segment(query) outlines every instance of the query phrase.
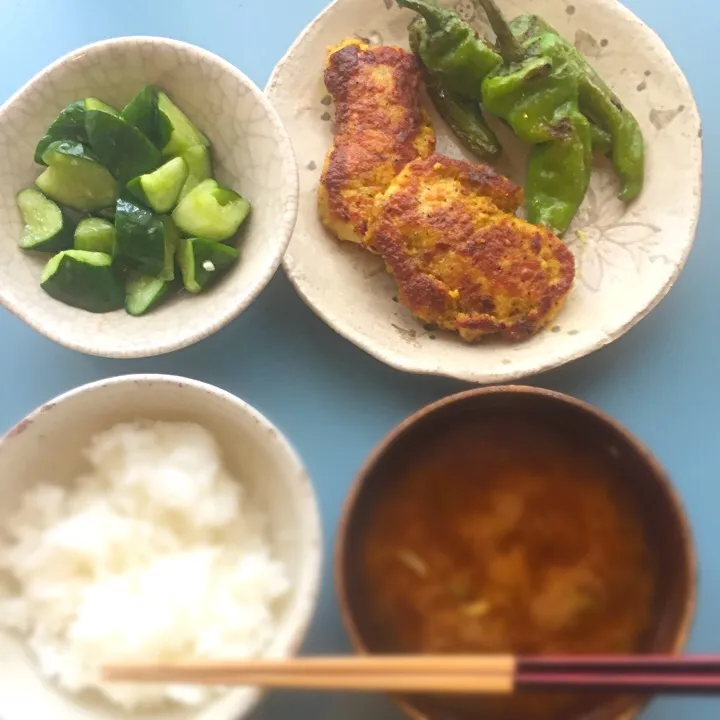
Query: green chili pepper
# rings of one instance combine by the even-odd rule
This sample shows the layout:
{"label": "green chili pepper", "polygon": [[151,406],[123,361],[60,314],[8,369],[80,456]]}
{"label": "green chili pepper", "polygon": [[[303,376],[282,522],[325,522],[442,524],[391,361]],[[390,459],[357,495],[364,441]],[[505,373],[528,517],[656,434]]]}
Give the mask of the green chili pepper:
{"label": "green chili pepper", "polygon": [[529,159],[526,182],[526,205],[530,222],[546,225],[559,235],[566,230],[583,200],[588,189],[592,165],[592,141],[589,121],[579,110],[579,81],[576,69],[568,58],[559,38],[548,33],[532,40],[532,49],[522,45],[512,34],[493,0],[480,0],[496,33],[501,51],[508,64],[486,77],[483,83],[483,97],[486,110],[504,119],[520,139],[533,145]]}
{"label": "green chili pepper", "polygon": [[579,98],[580,110],[597,126],[610,134],[612,145],[612,158],[613,164],[622,182],[622,188],[619,194],[620,199],[627,202],[637,197],[642,190],[644,181],[644,141],[640,127],[636,119],[607,85],[585,57],[568,41],[560,36],[558,32],[543,19],[535,15],[522,15],[508,24],[515,37],[528,47],[542,35],[552,34],[561,39],[569,62],[575,67],[579,80]]}
{"label": "green chili pepper", "polygon": [[527,218],[531,223],[547,226],[559,235],[565,232],[583,201],[588,189],[592,165],[590,122],[574,107],[566,107],[559,110],[566,113],[569,120],[564,136],[551,142],[536,145],[531,149],[527,170],[525,187]]}
{"label": "green chili pepper", "polygon": [[507,66],[487,77],[483,83],[484,106],[491,113],[506,121],[520,140],[532,144],[551,141],[558,136],[556,109],[572,98],[577,86],[572,77],[561,77],[554,71],[552,62],[548,59],[540,57],[532,57],[522,62]]}
{"label": "green chili pepper", "polygon": [[425,66],[419,54],[419,49],[423,38],[427,32],[427,22],[419,15],[411,24],[409,30],[409,43],[411,51],[417,56],[423,75],[425,86],[429,96],[439,114],[459,140],[472,152],[481,158],[487,160],[497,157],[502,151],[499,142],[483,116],[479,103],[462,98],[444,88],[440,82]]}
{"label": "green chili pepper", "polygon": [[593,151],[607,156],[612,150],[612,138],[608,132],[592,122],[590,122],[590,131]]}
{"label": "green chili pepper", "polygon": [[438,80],[444,88],[464,98],[478,102],[482,101],[482,79],[502,63],[502,58],[491,46],[480,38],[471,26],[466,23],[455,13],[438,7],[434,4],[434,0],[396,0],[399,6],[412,9],[423,17],[427,24],[427,33],[423,34],[419,49],[419,54],[425,66]]}

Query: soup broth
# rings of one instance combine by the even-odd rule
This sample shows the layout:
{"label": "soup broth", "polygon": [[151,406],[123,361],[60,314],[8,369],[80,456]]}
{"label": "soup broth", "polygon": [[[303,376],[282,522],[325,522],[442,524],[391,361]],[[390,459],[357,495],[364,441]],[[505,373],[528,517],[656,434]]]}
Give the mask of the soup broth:
{"label": "soup broth", "polygon": [[[368,524],[357,551],[363,631],[373,652],[430,653],[500,653],[533,654],[622,653],[638,652],[651,618],[657,575],[633,501],[613,469],[613,455],[552,426],[542,426],[499,413],[490,420],[455,424],[419,440],[383,471],[383,491],[369,513]],[[600,702],[597,696],[521,693],[510,698],[440,699],[444,717],[475,717],[519,720],[576,717]],[[417,700],[426,710],[439,701]]]}

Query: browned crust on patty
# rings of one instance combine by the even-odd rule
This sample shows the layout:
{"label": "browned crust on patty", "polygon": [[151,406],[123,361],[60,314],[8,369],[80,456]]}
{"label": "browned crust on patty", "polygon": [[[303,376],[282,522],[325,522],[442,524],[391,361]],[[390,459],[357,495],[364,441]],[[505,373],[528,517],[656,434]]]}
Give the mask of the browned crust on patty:
{"label": "browned crust on patty", "polygon": [[535,226],[504,211],[498,203],[511,212],[522,201],[522,194],[518,187],[489,168],[434,155],[424,160],[417,160],[407,166],[376,204],[376,215],[368,234],[368,241],[382,257],[399,286],[399,298],[418,318],[457,332],[466,340],[473,341],[485,335],[498,334],[510,340],[522,340],[535,333],[554,317],[572,286],[575,270],[573,254],[549,229]]}
{"label": "browned crust on patty", "polygon": [[321,181],[320,212],[326,225],[337,232],[333,224],[345,225],[355,242],[360,242],[365,235],[375,196],[386,189],[392,179],[409,162],[432,151],[435,140],[420,102],[420,69],[414,56],[403,49],[391,46],[369,47],[356,41],[330,53],[325,71],[325,83],[335,102],[336,134],[333,147],[327,157]]}

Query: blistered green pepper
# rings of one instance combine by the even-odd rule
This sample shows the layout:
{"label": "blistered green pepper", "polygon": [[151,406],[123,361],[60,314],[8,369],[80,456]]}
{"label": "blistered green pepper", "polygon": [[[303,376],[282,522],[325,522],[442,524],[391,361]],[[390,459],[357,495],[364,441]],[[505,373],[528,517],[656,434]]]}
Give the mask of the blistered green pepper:
{"label": "blistered green pepper", "polygon": [[527,218],[532,223],[546,226],[559,235],[565,232],[583,201],[588,189],[592,165],[590,126],[586,118],[579,112],[570,107],[558,109],[562,113],[566,113],[569,120],[563,136],[551,142],[535,145],[531,150],[527,169],[525,187]]}
{"label": "blistered green pepper", "polygon": [[644,182],[644,141],[640,127],[636,119],[607,85],[585,57],[568,41],[560,36],[558,32],[543,19],[535,15],[522,15],[508,24],[513,35],[521,41],[525,47],[532,48],[532,42],[544,35],[552,34],[559,38],[565,52],[567,61],[572,64],[578,74],[580,110],[596,125],[610,134],[612,145],[612,158],[613,164],[623,184],[619,196],[622,201],[631,201],[641,193]]}
{"label": "blistered green pepper", "polygon": [[427,33],[423,34],[419,48],[419,54],[428,70],[437,78],[444,88],[464,98],[478,102],[482,101],[482,79],[502,63],[502,58],[490,45],[480,38],[473,28],[465,22],[454,12],[437,7],[432,0],[397,0],[398,5],[414,10],[424,18],[427,24]]}
{"label": "blistered green pepper", "polygon": [[603,155],[606,155],[610,153],[612,149],[612,138],[609,133],[591,121],[590,122],[590,128],[592,145],[593,151]]}
{"label": "blistered green pepper", "polygon": [[418,16],[411,24],[409,30],[409,43],[411,51],[416,55],[422,70],[426,90],[438,113],[448,125],[455,135],[469,150],[483,159],[487,160],[497,157],[501,152],[501,147],[495,135],[483,116],[481,107],[478,102],[462,98],[444,88],[438,78],[428,70],[419,54],[423,37],[427,35],[427,24],[424,18]]}
{"label": "blistered green pepper", "polygon": [[496,33],[501,52],[507,64],[490,75],[483,82],[484,104],[488,111],[504,119],[520,139],[533,145],[528,164],[525,193],[528,218],[530,222],[545,225],[560,235],[567,229],[583,200],[588,189],[592,167],[592,141],[589,121],[579,110],[579,86],[577,73],[573,65],[568,61],[557,37],[549,34],[533,40],[532,53],[513,36],[493,0],[480,0]]}

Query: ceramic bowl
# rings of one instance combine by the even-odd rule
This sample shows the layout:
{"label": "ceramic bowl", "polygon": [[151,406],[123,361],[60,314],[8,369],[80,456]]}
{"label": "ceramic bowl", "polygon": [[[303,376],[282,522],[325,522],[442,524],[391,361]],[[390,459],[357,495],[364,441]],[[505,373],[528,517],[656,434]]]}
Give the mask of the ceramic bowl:
{"label": "ceramic bowl", "polygon": [[[139,357],[165,353],[192,344],[220,329],[245,309],[270,280],[279,265],[290,238],[296,217],[298,188],[297,173],[292,147],[278,115],[254,83],[230,63],[203,49],[173,40],[155,37],[130,37],[99,42],[72,52],[44,69],[0,108],[0,142],[5,159],[0,170],[0,303],[37,331],[66,346],[85,353],[111,357]],[[215,175],[222,182],[238,190],[252,202],[253,210],[241,237],[241,260],[213,290],[195,297],[181,296],[141,318],[129,317],[123,310],[98,316],[62,304],[49,297],[38,285],[45,258],[21,252],[16,245],[23,225],[14,197],[19,190],[32,186],[41,169],[33,162],[34,146],[61,109],[74,100],[93,95],[121,109],[145,84],[158,84],[211,140]]]}
{"label": "ceramic bowl", "polygon": [[[300,200],[298,222],[284,262],[287,273],[306,302],[333,329],[381,361],[405,371],[450,376],[477,383],[506,382],[559,366],[610,343],[642,319],[667,293],[683,267],[693,244],[701,200],[701,139],[699,114],[688,83],[660,38],[616,0],[497,0],[508,17],[530,12],[539,14],[575,43],[638,118],[648,147],[646,185],[641,197],[627,207],[617,199],[618,181],[608,164],[596,167],[587,197],[565,239],[575,254],[578,278],[564,308],[549,329],[518,345],[490,340],[474,346],[465,345],[455,335],[425,327],[395,301],[397,289],[378,258],[349,243],[339,243],[324,231],[316,212],[316,194],[324,159],[333,139],[333,106],[322,79],[327,48],[357,34],[373,43],[407,46],[407,28],[414,14],[398,8],[394,0],[336,0],[307,27],[275,69],[265,89],[294,141],[300,175]],[[499,127],[506,153],[498,169],[522,183],[526,151]],[[493,37],[485,18],[472,0],[440,0],[440,5],[452,7],[486,36]],[[445,124],[432,112],[440,153],[473,160],[459,148]]]}
{"label": "ceramic bowl", "polygon": [[[368,587],[360,571],[359,548],[370,527],[368,521],[370,512],[392,485],[389,468],[396,468],[398,459],[416,451],[423,439],[468,421],[489,418],[499,411],[545,427],[549,424],[562,434],[591,440],[591,446],[609,455],[614,477],[626,485],[637,518],[643,523],[650,552],[659,558],[656,599],[643,645],[644,652],[679,653],[686,643],[694,614],[696,601],[696,552],[690,527],[681,503],[666,473],[646,448],[624,428],[602,412],[576,399],[557,393],[530,387],[499,386],[494,388],[472,390],[446,398],[421,410],[406,420],[381,441],[358,474],[350,491],[340,522],[336,543],[335,570],[336,588],[345,625],[357,651],[363,654],[381,651],[368,597],[372,597],[372,587]],[[630,720],[647,700],[634,697],[610,698],[581,720]],[[414,720],[453,720],[453,712],[444,710],[440,699],[433,705],[428,700],[399,699],[400,706]]]}
{"label": "ceramic bowl", "polygon": [[[106,380],[80,387],[41,406],[18,424],[0,441],[0,522],[13,511],[30,483],[46,477],[62,483],[83,471],[82,451],[91,436],[119,422],[146,419],[198,422],[218,439],[228,470],[245,483],[270,517],[270,538],[277,557],[284,561],[290,573],[292,590],[281,611],[278,633],[266,650],[267,656],[280,657],[294,655],[303,639],[317,602],[321,562],[321,528],[315,494],[298,455],[275,426],[249,405],[218,388],[179,377],[156,375],[138,375]],[[3,669],[0,678],[0,716],[4,720],[49,717],[59,720],[125,720],[129,713],[101,700],[77,699],[56,690],[36,672],[35,664],[21,639],[0,631],[0,653]],[[229,691],[202,709],[143,712],[145,720],[237,720],[250,712],[260,697],[259,690],[239,688]]]}

